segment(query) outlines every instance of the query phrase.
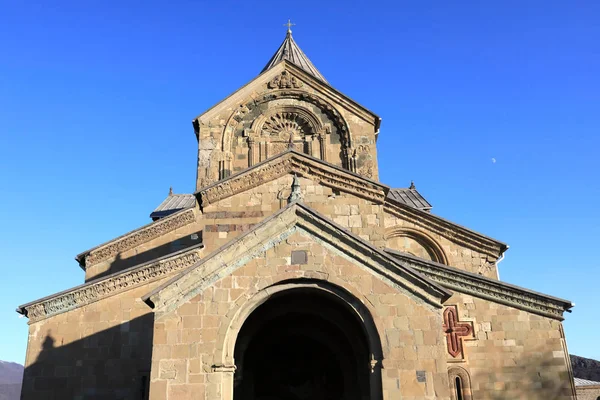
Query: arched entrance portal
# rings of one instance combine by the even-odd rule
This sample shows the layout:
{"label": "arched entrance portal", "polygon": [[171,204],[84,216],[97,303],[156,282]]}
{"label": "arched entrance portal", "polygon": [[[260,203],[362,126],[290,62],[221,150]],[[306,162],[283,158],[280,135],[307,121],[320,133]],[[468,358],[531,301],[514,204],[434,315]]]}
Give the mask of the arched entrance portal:
{"label": "arched entrance portal", "polygon": [[234,400],[361,400],[370,398],[370,353],[363,326],[355,315],[336,298],[326,292],[304,288],[288,290],[275,294],[255,310],[245,321],[236,341],[234,357],[237,365],[234,381]]}

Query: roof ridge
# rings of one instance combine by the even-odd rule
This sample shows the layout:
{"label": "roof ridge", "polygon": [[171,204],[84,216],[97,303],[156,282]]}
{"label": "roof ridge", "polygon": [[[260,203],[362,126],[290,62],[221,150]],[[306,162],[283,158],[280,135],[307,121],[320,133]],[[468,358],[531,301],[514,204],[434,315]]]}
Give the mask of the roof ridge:
{"label": "roof ridge", "polygon": [[327,81],[296,43],[293,38],[290,30],[287,31],[285,39],[266,65],[261,71],[262,73],[270,69],[284,59],[292,63],[311,75],[316,78],[326,83],[329,83]]}

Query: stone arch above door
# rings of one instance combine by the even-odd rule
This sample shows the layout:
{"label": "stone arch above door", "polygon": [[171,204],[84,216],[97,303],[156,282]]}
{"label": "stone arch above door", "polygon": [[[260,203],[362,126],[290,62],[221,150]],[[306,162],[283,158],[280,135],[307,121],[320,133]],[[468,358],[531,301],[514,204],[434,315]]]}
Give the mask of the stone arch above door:
{"label": "stone arch above door", "polygon": [[371,313],[361,301],[345,289],[329,282],[323,280],[302,278],[278,282],[273,285],[260,290],[237,307],[230,317],[230,324],[226,327],[222,326],[218,336],[220,341],[219,350],[215,355],[217,363],[214,370],[232,373],[225,379],[224,394],[224,399],[233,399],[233,374],[235,373],[237,360],[233,360],[240,332],[251,315],[264,304],[275,296],[298,292],[303,292],[309,295],[313,293],[329,297],[332,301],[336,302],[348,311],[355,319],[357,324],[362,328],[368,351],[370,362],[364,367],[371,368],[370,381],[370,399],[380,399],[382,394],[381,381],[381,373],[383,354],[380,337]]}

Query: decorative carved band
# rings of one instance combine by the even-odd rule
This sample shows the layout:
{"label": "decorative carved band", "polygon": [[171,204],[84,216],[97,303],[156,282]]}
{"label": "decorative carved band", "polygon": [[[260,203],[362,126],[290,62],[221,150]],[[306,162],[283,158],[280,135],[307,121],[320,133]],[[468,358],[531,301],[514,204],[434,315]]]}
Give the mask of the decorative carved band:
{"label": "decorative carved band", "polygon": [[456,243],[461,244],[485,254],[496,260],[500,255],[502,251],[500,244],[476,233],[472,232],[452,223],[436,217],[426,212],[413,209],[409,206],[401,206],[387,202],[384,207],[385,211],[391,214],[414,224],[432,231]]}
{"label": "decorative carved band", "polygon": [[163,218],[140,229],[99,247],[89,252],[85,258],[85,268],[91,266],[115,256],[119,253],[129,250],[135,247],[195,221],[195,216],[193,208],[183,212],[177,213],[169,217]]}
{"label": "decorative carved band", "polygon": [[231,177],[223,182],[208,187],[200,191],[200,203],[203,208],[217,201],[245,191],[266,182],[271,181],[291,172],[308,177],[327,186],[357,195],[381,204],[385,201],[386,194],[383,187],[346,173],[338,172],[306,157],[293,152],[289,152],[262,165],[257,165],[251,169]]}
{"label": "decorative carved band", "polygon": [[158,261],[145,264],[112,276],[98,282],[88,284],[60,294],[54,297],[27,305],[22,307],[26,310],[25,314],[29,319],[31,323],[77,308],[130,289],[134,287],[154,281],[172,273],[189,267],[201,260],[201,248],[195,247],[193,251],[181,253],[176,256]]}
{"label": "decorative carved band", "polygon": [[555,319],[563,320],[563,313],[572,305],[563,301],[530,292],[495,281],[484,279],[463,272],[453,271],[448,267],[432,265],[424,262],[422,263],[412,262],[403,258],[401,259],[417,270],[432,280],[439,283],[443,286],[466,294],[470,294],[479,297]]}

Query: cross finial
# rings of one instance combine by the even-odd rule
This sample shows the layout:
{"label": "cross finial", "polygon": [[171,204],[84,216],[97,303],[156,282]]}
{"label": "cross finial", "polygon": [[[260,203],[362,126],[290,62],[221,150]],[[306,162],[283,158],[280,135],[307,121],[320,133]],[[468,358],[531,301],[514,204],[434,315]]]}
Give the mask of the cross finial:
{"label": "cross finial", "polygon": [[288,30],[287,28],[287,33],[292,33],[291,28],[291,26],[295,26],[296,24],[293,23],[292,24],[290,19],[288,19],[288,22],[283,26],[287,26]]}

